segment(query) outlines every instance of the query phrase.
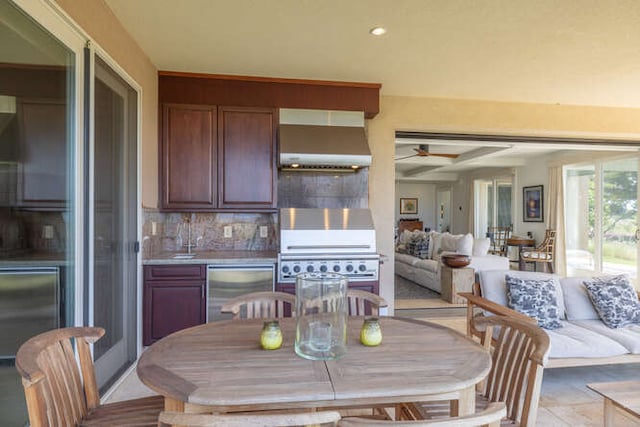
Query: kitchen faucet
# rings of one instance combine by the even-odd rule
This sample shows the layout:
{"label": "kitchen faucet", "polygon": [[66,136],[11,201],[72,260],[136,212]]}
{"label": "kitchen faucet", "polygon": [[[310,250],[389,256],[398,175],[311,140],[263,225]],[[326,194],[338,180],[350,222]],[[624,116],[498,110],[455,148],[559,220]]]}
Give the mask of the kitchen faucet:
{"label": "kitchen faucet", "polygon": [[[196,244],[192,244],[192,226],[191,228],[192,220],[194,218],[188,218],[187,217],[186,221],[188,229],[188,236],[187,243],[182,246],[187,248],[187,253],[189,254],[191,253],[191,249],[194,248],[198,247],[198,241],[200,238],[196,240]],[[193,214],[192,213],[192,217],[195,215]]]}

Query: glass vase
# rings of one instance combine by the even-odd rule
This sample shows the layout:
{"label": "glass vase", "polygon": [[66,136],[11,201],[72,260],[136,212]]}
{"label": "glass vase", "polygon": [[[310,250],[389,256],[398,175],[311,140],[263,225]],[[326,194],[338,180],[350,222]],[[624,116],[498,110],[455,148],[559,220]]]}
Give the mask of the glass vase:
{"label": "glass vase", "polygon": [[346,352],[348,306],[347,305],[347,294],[348,280],[345,276],[334,273],[302,273],[296,277],[296,329],[295,352],[302,357],[313,360],[326,360],[333,359],[343,356]]}

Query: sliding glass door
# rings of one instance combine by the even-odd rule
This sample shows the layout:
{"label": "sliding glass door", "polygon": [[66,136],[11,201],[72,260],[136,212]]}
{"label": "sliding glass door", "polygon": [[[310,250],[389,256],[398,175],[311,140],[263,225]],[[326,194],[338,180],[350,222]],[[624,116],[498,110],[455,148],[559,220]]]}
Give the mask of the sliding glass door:
{"label": "sliding glass door", "polygon": [[[83,43],[63,31],[44,27],[11,2],[0,1],[0,392],[1,426],[24,426],[28,420],[23,388],[14,365],[17,349],[29,338],[45,331],[74,324],[76,307],[76,279],[83,269],[78,261],[78,225],[82,220],[79,216],[77,150],[78,135],[76,131],[81,124],[78,72]],[[30,2],[33,12],[40,16],[47,15],[40,2]]]}
{"label": "sliding glass door", "polygon": [[567,266],[568,274],[574,276],[586,274],[628,274],[634,283],[637,283],[639,259],[638,237],[638,202],[639,198],[638,177],[640,157],[634,156],[565,167],[565,195]]}
{"label": "sliding glass door", "polygon": [[94,354],[97,380],[102,387],[107,386],[114,380],[115,376],[135,361],[137,353],[136,349],[137,271],[136,262],[137,212],[137,92],[104,61],[96,55],[95,60],[94,97],[94,125],[92,190],[87,196],[93,206],[91,218],[93,226],[93,280],[89,282],[92,287],[88,290],[93,299],[92,324],[106,329],[105,336],[94,345]]}

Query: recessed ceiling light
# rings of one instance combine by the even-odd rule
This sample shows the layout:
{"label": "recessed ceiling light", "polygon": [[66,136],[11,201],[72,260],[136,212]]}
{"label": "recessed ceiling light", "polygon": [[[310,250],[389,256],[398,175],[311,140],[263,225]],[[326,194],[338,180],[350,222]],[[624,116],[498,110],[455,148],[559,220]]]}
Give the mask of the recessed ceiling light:
{"label": "recessed ceiling light", "polygon": [[295,163],[290,165],[292,166],[290,167],[294,168],[298,168],[299,166],[300,165]]}
{"label": "recessed ceiling light", "polygon": [[381,27],[374,27],[369,30],[370,34],[371,34],[375,36],[381,36],[385,34],[386,34],[387,30],[385,28]]}

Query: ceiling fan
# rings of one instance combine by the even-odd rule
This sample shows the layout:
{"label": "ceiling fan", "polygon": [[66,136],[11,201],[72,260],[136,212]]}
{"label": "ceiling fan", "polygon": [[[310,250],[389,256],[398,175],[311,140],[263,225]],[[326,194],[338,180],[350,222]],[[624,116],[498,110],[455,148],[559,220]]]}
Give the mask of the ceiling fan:
{"label": "ceiling fan", "polygon": [[412,149],[417,153],[407,156],[394,159],[397,160],[401,160],[413,157],[427,157],[431,156],[451,158],[453,159],[459,157],[459,154],[434,153],[429,153],[429,146],[425,144],[421,144],[416,148]]}

